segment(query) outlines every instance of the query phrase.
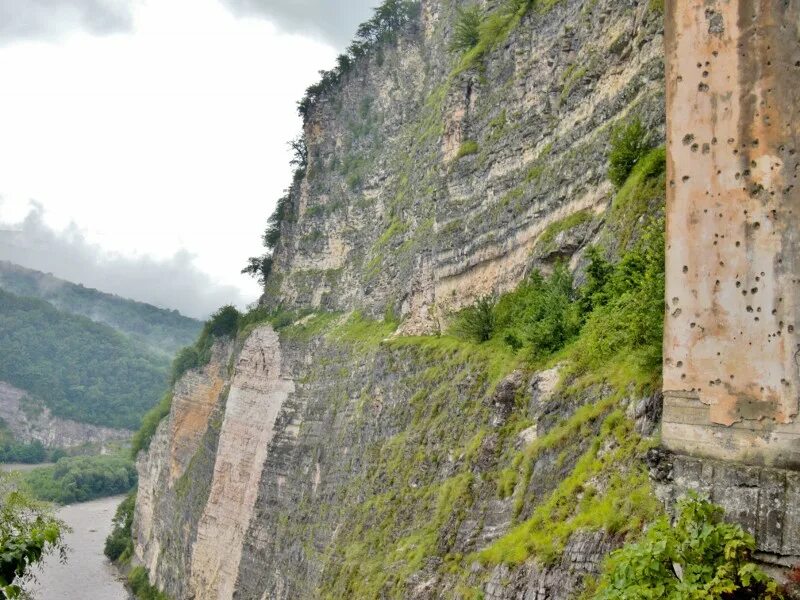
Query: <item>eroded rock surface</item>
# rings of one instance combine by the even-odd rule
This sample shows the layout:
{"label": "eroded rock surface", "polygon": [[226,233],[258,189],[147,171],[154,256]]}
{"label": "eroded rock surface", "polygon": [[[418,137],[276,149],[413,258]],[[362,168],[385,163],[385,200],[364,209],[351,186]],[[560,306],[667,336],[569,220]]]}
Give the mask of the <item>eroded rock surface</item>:
{"label": "eroded rock surface", "polygon": [[27,392],[18,389],[4,382],[0,382],[0,415],[16,439],[22,442],[40,441],[45,447],[62,448],[76,447],[88,443],[101,444],[128,441],[133,433],[127,430],[110,428],[92,425],[55,417],[45,405],[32,399]]}

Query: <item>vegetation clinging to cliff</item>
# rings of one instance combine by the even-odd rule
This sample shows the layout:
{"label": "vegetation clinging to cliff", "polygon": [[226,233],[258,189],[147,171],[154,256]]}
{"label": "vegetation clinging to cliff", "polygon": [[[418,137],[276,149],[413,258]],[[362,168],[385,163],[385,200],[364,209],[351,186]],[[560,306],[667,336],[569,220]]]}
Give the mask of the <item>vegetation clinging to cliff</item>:
{"label": "vegetation clinging to cliff", "polygon": [[173,385],[187,370],[199,368],[209,363],[213,346],[214,340],[233,336],[237,331],[241,315],[235,307],[228,305],[217,310],[204,325],[203,329],[196,343],[181,350],[176,357],[173,363],[171,379]]}
{"label": "vegetation clinging to cliff", "polygon": [[136,491],[129,493],[118,507],[112,522],[113,527],[111,532],[105,542],[104,549],[104,553],[112,562],[116,561],[125,562],[130,559],[133,553],[132,528],[136,498]]}
{"label": "vegetation clinging to cliff", "polygon": [[379,49],[381,45],[392,42],[404,27],[415,18],[419,11],[420,5],[418,0],[385,0],[375,10],[372,18],[359,26],[354,40],[345,53],[337,57],[337,67],[328,71],[321,71],[321,80],[307,89],[304,97],[298,103],[298,110],[301,116],[306,119],[314,105],[326,94],[333,90],[350,71],[356,65],[357,61],[371,52]]}
{"label": "vegetation clinging to cliff", "polygon": [[588,253],[587,283],[577,290],[573,289],[572,277],[564,265],[558,265],[552,275],[545,277],[536,271],[515,290],[503,295],[495,304],[483,298],[457,316],[454,327],[456,333],[478,342],[498,338],[515,350],[523,350],[530,360],[542,360],[572,343],[573,347],[569,353],[575,368],[584,371],[598,367],[622,352],[630,359],[637,358],[648,370],[657,370],[661,359],[661,341],[663,337],[664,255],[663,221],[656,219],[648,228],[640,241],[616,264],[610,264],[597,249]]}
{"label": "vegetation clinging to cliff", "polygon": [[636,165],[648,152],[652,147],[649,135],[639,118],[635,118],[631,120],[617,125],[612,131],[608,175],[609,179],[617,188],[621,188]]}
{"label": "vegetation clinging to cliff", "polygon": [[[233,337],[238,332],[243,316],[235,307],[228,305],[217,310],[204,325],[201,333],[196,343],[181,350],[173,361],[170,385],[173,386],[189,370],[200,368],[208,364],[211,359],[213,346],[216,340]],[[131,454],[134,460],[140,451],[147,450],[161,420],[169,414],[172,400],[172,389],[162,397],[160,402],[144,415],[139,428],[132,438]]]}
{"label": "vegetation clinging to cliff", "polygon": [[662,516],[649,529],[641,541],[627,546],[611,555],[605,566],[596,596],[597,600],[634,600],[651,599],[680,600],[704,600],[708,598],[743,598],[763,600],[776,600],[782,597],[775,581],[766,575],[751,559],[755,549],[755,540],[738,526],[723,522],[724,509],[691,495],[678,503],[678,516],[673,527],[667,516]]}

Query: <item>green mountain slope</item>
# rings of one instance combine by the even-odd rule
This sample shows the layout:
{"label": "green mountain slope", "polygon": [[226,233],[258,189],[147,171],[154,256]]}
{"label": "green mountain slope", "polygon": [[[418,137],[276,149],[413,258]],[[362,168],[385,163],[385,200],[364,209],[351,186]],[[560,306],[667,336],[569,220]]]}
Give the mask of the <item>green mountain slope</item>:
{"label": "green mountain slope", "polygon": [[103,323],[140,342],[151,348],[172,356],[181,348],[193,343],[200,331],[203,323],[181,315],[178,311],[162,309],[149,304],[134,301],[69,282],[41,272],[28,269],[6,261],[0,261],[0,287],[16,295],[37,298],[48,302],[62,311],[86,317],[96,322]]}
{"label": "green mountain slope", "polygon": [[66,313],[39,299],[22,297],[0,290],[0,379],[31,393],[45,402],[57,416],[98,425],[132,429],[137,428],[144,413],[158,401],[166,385],[169,360],[161,354],[144,349],[107,325],[96,323],[87,318]]}

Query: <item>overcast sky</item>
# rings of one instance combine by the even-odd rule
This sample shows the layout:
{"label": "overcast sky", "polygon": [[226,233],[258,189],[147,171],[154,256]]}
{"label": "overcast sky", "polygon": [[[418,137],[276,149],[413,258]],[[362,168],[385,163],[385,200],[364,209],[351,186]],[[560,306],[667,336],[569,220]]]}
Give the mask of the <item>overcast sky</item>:
{"label": "overcast sky", "polygon": [[81,283],[202,317],[227,300],[242,305],[255,300],[260,291],[254,282],[239,273],[249,256],[261,253],[260,236],[275,202],[291,178],[286,142],[300,131],[295,105],[320,68],[328,68],[375,0],[0,0],[0,256]]}

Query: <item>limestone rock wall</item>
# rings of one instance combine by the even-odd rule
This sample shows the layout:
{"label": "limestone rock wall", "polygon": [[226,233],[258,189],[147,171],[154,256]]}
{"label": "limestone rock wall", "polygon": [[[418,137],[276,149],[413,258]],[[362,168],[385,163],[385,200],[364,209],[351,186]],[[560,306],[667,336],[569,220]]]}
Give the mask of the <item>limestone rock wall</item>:
{"label": "limestone rock wall", "polygon": [[293,391],[293,381],[282,374],[281,350],[277,334],[268,325],[254,330],[234,353],[233,344],[217,344],[211,363],[199,371],[190,371],[176,385],[170,416],[161,423],[147,453],[143,453],[137,465],[140,479],[134,528],[136,557],[147,567],[155,583],[177,598],[215,599],[232,598],[244,546],[243,539],[252,518],[262,470],[272,439],[275,421],[285,399]]}
{"label": "limestone rock wall", "polygon": [[667,299],[668,305],[665,338],[664,388],[667,396],[663,432],[664,443],[676,451],[743,462],[797,468],[800,464],[800,375],[797,325],[800,309],[798,301],[800,190],[797,186],[800,133],[796,110],[800,96],[800,2],[775,0],[761,2],[733,1],[678,0],[666,3],[668,146]]}
{"label": "limestone rock wall", "polygon": [[[613,194],[604,174],[610,126],[634,113],[642,118],[657,144],[664,137],[662,17],[648,2],[563,0],[545,11],[531,10],[503,44],[488,54],[481,66],[455,73],[458,57],[448,50],[460,2],[422,0],[422,17],[396,44],[359,63],[340,88],[315,105],[306,124],[309,162],[305,177],[294,186],[291,197],[293,214],[285,223],[265,301],[340,310],[361,309],[377,317],[389,309],[405,318],[404,332],[434,331],[451,311],[481,295],[514,287],[531,268],[579,250],[581,244],[537,261],[533,253],[538,236],[550,225],[583,209],[602,219]],[[467,141],[474,142],[473,154],[459,155]],[[487,9],[497,8],[497,2],[485,2]]]}
{"label": "limestone rock wall", "polygon": [[189,371],[175,384],[170,415],[160,423],[147,451],[140,453],[137,463],[139,480],[133,528],[135,558],[147,568],[154,582],[175,598],[187,597],[192,550],[196,536],[200,517],[208,499],[229,382],[229,364],[234,344],[215,344],[210,363],[199,371]]}
{"label": "limestone rock wall", "polygon": [[199,522],[196,540],[192,548],[192,557],[190,587],[197,599],[232,599],[243,553],[245,533],[251,525],[263,470],[274,434],[277,418],[288,395],[295,391],[292,379],[284,376],[281,349],[278,336],[270,326],[255,330],[247,339],[237,359],[220,434],[209,498]]}
{"label": "limestone rock wall", "polygon": [[[139,460],[140,488],[135,527],[137,558],[149,568],[153,582],[175,599],[278,599],[385,597],[430,598],[459,597],[463,588],[494,598],[526,597],[568,600],[618,540],[582,532],[569,538],[563,561],[545,568],[531,560],[514,569],[477,565],[471,572],[449,568],[448,560],[488,548],[551,495],[600,433],[600,421],[588,423],[580,436],[537,457],[530,481],[520,481],[515,497],[499,497],[496,482],[508,457],[568,419],[582,406],[609,397],[601,386],[581,394],[551,398],[557,375],[552,371],[532,378],[497,365],[495,356],[452,353],[412,338],[384,342],[362,331],[350,338],[344,329],[311,336],[295,325],[277,336],[267,325],[218,350],[211,364],[178,383],[171,416],[160,426],[148,453]],[[455,73],[457,58],[448,49],[460,1],[422,0],[421,17],[398,40],[358,63],[339,89],[323,98],[307,119],[308,166],[303,178],[295,182],[263,305],[403,316],[403,333],[433,332],[457,308],[488,292],[511,289],[534,267],[548,268],[560,258],[576,260],[607,222],[613,191],[604,173],[609,135],[614,123],[636,113],[658,143],[664,138],[662,16],[647,1],[561,0],[547,10],[532,10],[479,67]],[[588,217],[544,247],[536,246],[542,233],[580,210]],[[366,568],[395,551],[406,551],[393,568],[361,577],[355,559]],[[447,498],[450,489],[462,485],[462,496]],[[424,548],[424,560],[415,558],[414,547]],[[369,540],[377,550],[363,556]],[[463,153],[467,141],[477,152]]]}

